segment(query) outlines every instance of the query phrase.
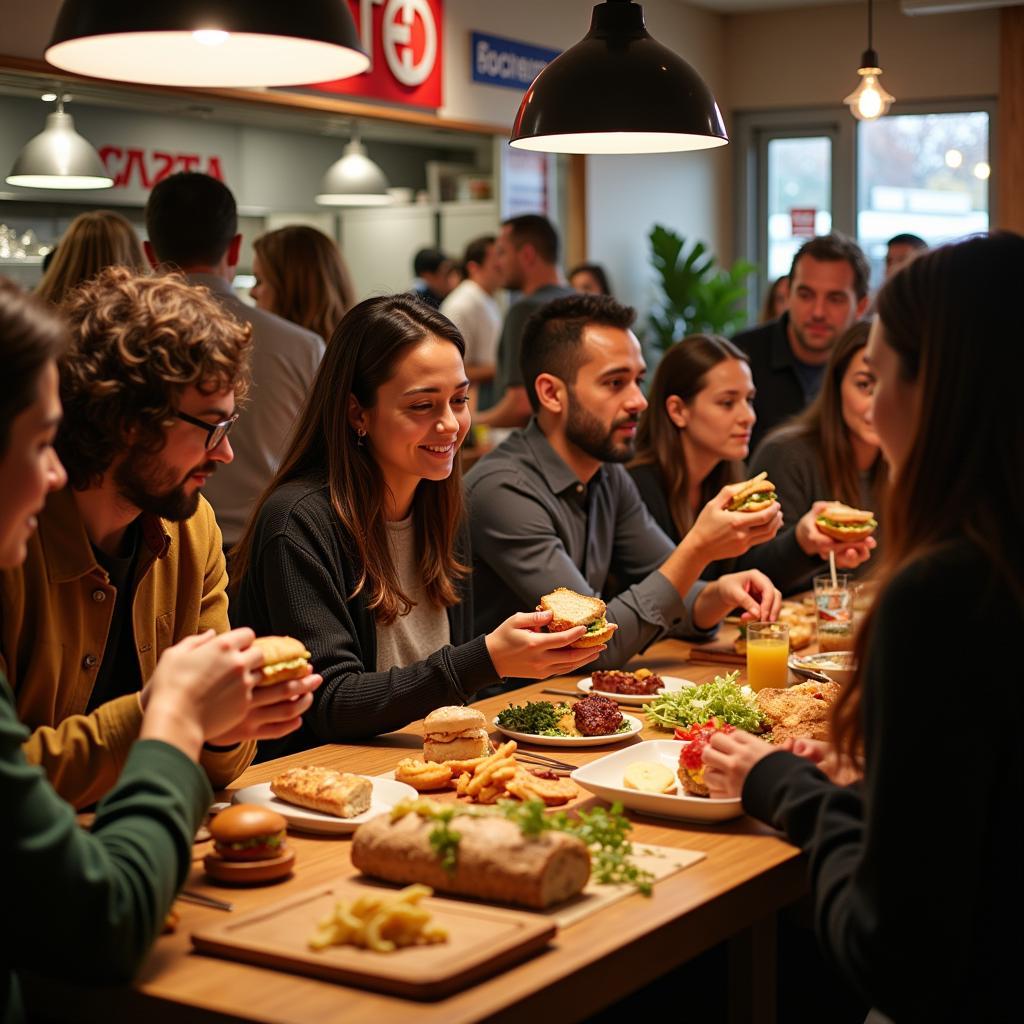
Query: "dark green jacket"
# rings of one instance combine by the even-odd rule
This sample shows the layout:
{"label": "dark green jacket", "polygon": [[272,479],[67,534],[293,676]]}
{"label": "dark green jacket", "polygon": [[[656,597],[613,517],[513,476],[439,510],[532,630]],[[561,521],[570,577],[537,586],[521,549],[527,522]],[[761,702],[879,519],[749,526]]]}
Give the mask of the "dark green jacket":
{"label": "dark green jacket", "polygon": [[160,930],[171,902],[190,869],[193,837],[213,796],[203,771],[176,748],[159,741],[136,741],[115,787],[99,805],[91,834],[78,826],[73,809],[58,796],[39,767],[27,763],[21,748],[29,733],[15,715],[13,696],[5,679],[0,674],[0,804],[4,817],[0,845],[5,891],[5,926],[0,944],[0,1021],[21,1021],[23,1012],[15,970],[22,968],[84,982],[115,983],[130,980]]}

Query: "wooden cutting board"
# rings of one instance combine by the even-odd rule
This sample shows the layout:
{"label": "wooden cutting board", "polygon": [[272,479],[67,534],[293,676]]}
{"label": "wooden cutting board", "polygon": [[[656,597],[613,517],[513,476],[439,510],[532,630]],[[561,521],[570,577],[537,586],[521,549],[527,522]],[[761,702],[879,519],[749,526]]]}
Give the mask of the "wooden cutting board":
{"label": "wooden cutting board", "polygon": [[422,1000],[433,1000],[449,995],[526,957],[547,945],[558,930],[556,923],[541,915],[434,896],[421,903],[433,913],[433,921],[447,929],[449,941],[433,945],[408,947],[387,954],[348,946],[333,946],[321,951],[309,950],[307,943],[320,920],[330,915],[338,899],[353,899],[366,891],[369,881],[350,879],[305,891],[241,917],[195,932],[191,938],[196,950],[277,969]]}

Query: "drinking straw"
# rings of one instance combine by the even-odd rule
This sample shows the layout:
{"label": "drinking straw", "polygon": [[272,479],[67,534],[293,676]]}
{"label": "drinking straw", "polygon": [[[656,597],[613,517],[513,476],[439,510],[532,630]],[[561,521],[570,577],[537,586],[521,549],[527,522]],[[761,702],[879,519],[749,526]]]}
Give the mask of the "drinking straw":
{"label": "drinking straw", "polygon": [[835,555],[834,550],[829,550],[829,566],[830,570],[832,587],[837,590],[838,586]]}

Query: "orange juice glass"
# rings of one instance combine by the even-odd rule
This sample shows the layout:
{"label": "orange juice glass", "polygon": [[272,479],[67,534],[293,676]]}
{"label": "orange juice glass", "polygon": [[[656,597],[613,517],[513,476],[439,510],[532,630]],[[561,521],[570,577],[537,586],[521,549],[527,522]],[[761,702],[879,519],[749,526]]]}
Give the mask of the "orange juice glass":
{"label": "orange juice glass", "polygon": [[755,691],[765,688],[785,688],[788,683],[789,627],[786,623],[765,622],[752,622],[747,625],[747,684]]}

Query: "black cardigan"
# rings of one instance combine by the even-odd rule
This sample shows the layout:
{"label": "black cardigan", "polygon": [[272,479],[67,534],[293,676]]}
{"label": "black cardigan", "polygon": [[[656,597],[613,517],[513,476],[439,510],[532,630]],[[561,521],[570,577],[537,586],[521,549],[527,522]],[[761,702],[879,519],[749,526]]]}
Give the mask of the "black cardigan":
{"label": "black cardigan", "polygon": [[[250,626],[259,634],[287,634],[302,640],[310,651],[313,667],[324,679],[299,731],[281,740],[260,744],[259,761],[326,743],[359,740],[397,729],[441,706],[466,703],[473,692],[499,681],[482,636],[474,638],[471,587],[467,578],[459,585],[460,603],[448,609],[451,642],[413,666],[376,672],[376,625],[364,592],[349,600],[357,579],[357,567],[347,549],[345,533],[330,504],[327,485],[318,479],[291,481],[277,490],[264,505],[256,522],[250,565],[232,608],[234,625]],[[459,547],[462,562],[470,565],[468,531],[463,530]]]}
{"label": "black cardigan", "polygon": [[[806,761],[785,752],[773,753],[754,765],[742,793],[744,810],[782,830],[807,853],[819,941],[871,1004],[898,1022],[991,1022],[1017,1019],[1020,1010],[1019,949],[1001,928],[1015,928],[1024,915],[1024,887],[1021,880],[1021,797],[1024,792],[1024,745],[1021,741],[1019,638],[1024,634],[1024,608],[979,548],[961,540],[901,571],[880,597],[867,658],[863,698],[865,776],[863,785],[836,787]],[[992,658],[982,658],[977,645],[986,643]]]}

